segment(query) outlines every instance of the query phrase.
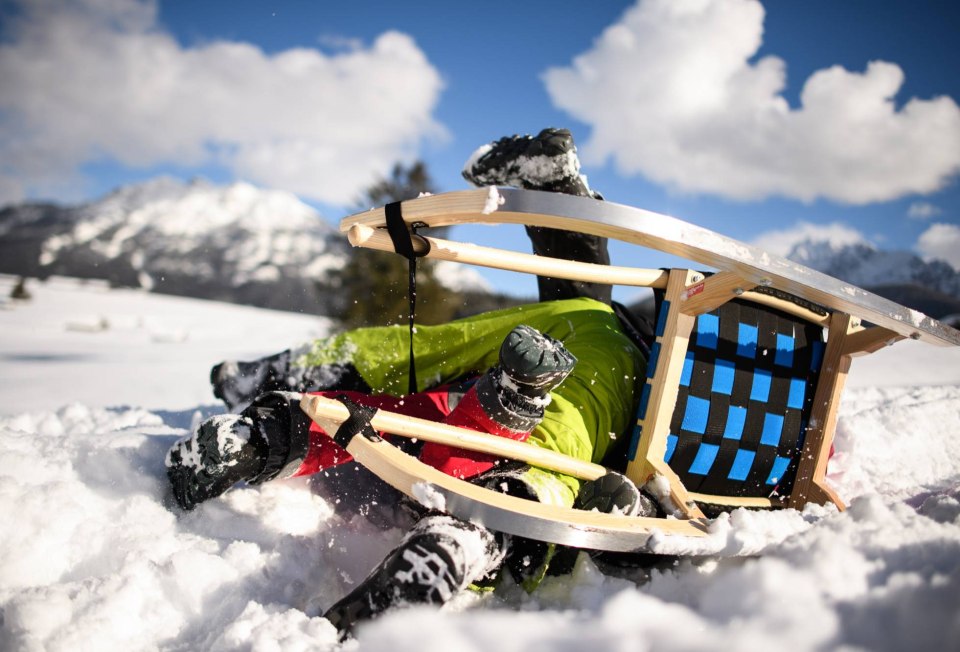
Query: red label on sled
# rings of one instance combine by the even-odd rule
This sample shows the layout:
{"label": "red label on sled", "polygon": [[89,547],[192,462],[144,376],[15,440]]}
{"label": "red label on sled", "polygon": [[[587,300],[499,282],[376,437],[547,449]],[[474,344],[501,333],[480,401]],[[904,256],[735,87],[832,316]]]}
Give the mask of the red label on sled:
{"label": "red label on sled", "polygon": [[687,299],[703,292],[705,286],[705,282],[701,282],[687,289],[684,293],[684,299]]}

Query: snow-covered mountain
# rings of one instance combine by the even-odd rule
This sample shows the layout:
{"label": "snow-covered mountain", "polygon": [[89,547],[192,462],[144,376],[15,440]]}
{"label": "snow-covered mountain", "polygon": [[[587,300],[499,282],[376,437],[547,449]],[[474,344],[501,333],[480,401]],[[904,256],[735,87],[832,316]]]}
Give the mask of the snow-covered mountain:
{"label": "snow-covered mountain", "polygon": [[880,250],[866,244],[851,244],[838,246],[825,241],[806,240],[795,245],[788,255],[790,259],[839,279],[870,290],[898,302],[936,317],[958,312],[960,305],[960,273],[948,264],[939,260],[925,261],[912,252],[900,250]]}
{"label": "snow-covered mountain", "polygon": [[347,260],[347,246],[340,235],[317,212],[290,193],[259,189],[243,182],[221,187],[199,179],[188,183],[165,177],[137,185],[123,187],[99,200],[73,207],[32,204],[7,208],[0,213],[0,268],[5,272],[44,277],[55,274],[107,279],[116,285],[142,287],[163,293],[228,300],[268,307],[324,312],[330,307],[315,286]]}
{"label": "snow-covered mountain", "polygon": [[[28,204],[0,210],[0,272],[40,277],[55,275],[105,279],[118,286],[141,287],[162,293],[231,301],[265,307],[336,315],[338,294],[330,284],[331,272],[342,268],[349,256],[347,240],[314,209],[287,192],[260,189],[243,182],[221,187],[202,180],[186,182],[164,177],[141,184],[122,187],[102,199],[78,206]],[[476,273],[459,268],[444,273],[453,289],[490,290]]]}
{"label": "snow-covered mountain", "polygon": [[866,244],[837,246],[825,241],[815,242],[807,240],[794,246],[788,257],[807,266],[862,287],[869,287],[898,284],[917,284],[956,297],[960,298],[960,274],[947,263],[939,260],[925,261],[912,252],[900,250],[880,250]]}

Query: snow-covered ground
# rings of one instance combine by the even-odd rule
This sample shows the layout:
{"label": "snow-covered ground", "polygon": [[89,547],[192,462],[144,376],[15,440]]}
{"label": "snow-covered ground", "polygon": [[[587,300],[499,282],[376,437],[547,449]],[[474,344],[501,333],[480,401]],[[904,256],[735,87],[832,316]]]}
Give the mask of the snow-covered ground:
{"label": "snow-covered ground", "polygon": [[[0,650],[321,650],[339,647],[332,626],[318,615],[375,564],[402,533],[340,510],[319,484],[300,479],[233,491],[183,517],[164,508],[164,451],[202,416],[218,410],[206,384],[210,365],[224,358],[258,356],[328,332],[329,324],[318,318],[146,294],[62,279],[28,284],[33,300],[0,304]],[[440,612],[427,607],[391,614],[364,628],[343,649],[425,652],[429,650],[609,650],[785,649],[960,650],[960,352],[907,342],[856,362],[842,407],[831,478],[851,508],[843,514],[822,508],[766,514],[736,512],[716,530],[727,550],[755,551],[759,554],[697,562],[686,560],[647,572],[601,570],[583,557],[572,576],[549,580],[530,596],[509,587],[496,595],[465,595]],[[0,297],[8,297],[14,279],[0,276]]]}

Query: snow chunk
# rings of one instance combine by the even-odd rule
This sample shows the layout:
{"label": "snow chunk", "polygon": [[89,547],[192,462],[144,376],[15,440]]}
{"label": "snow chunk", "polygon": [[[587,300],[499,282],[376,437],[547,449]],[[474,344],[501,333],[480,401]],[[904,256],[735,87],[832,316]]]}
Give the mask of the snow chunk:
{"label": "snow chunk", "polygon": [[431,483],[425,482],[418,482],[412,486],[414,497],[420,504],[429,509],[434,509],[440,511],[446,511],[446,503],[445,496],[434,487]]}
{"label": "snow chunk", "polygon": [[486,215],[494,212],[505,203],[505,198],[501,195],[500,195],[496,186],[489,186],[487,197],[482,213]]}

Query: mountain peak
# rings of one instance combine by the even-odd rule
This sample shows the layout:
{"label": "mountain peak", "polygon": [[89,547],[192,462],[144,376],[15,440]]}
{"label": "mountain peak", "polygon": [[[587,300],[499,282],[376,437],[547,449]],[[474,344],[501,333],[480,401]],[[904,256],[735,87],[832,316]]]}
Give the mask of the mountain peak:
{"label": "mountain peak", "polygon": [[881,250],[865,242],[838,245],[826,240],[807,239],[794,245],[787,257],[806,266],[852,284],[866,288],[899,285],[915,285],[960,298],[960,274],[948,264],[939,260],[927,262],[912,252],[901,250]]}
{"label": "mountain peak", "polygon": [[251,231],[269,230],[309,229],[314,230],[322,225],[332,231],[317,211],[289,192],[261,189],[245,182],[237,182],[221,187],[199,177],[187,182],[164,176],[141,183],[119,188],[102,198],[80,207],[80,215],[87,221],[92,220],[106,228],[112,222],[121,221],[130,227],[151,228],[169,235],[194,235],[234,225]]}
{"label": "mountain peak", "polygon": [[[349,256],[347,240],[314,209],[289,192],[263,189],[242,181],[220,186],[201,178],[185,181],[166,176],[118,188],[97,200],[73,207],[27,205],[4,208],[0,222],[0,233],[11,236],[0,240],[0,271],[42,277],[53,274],[106,279],[119,286],[137,286],[171,294],[232,300],[258,306],[330,314],[338,300],[336,288],[329,285],[332,270],[342,269]],[[448,287],[486,290],[490,288],[473,269],[458,265],[456,270],[445,271],[441,282]]]}

